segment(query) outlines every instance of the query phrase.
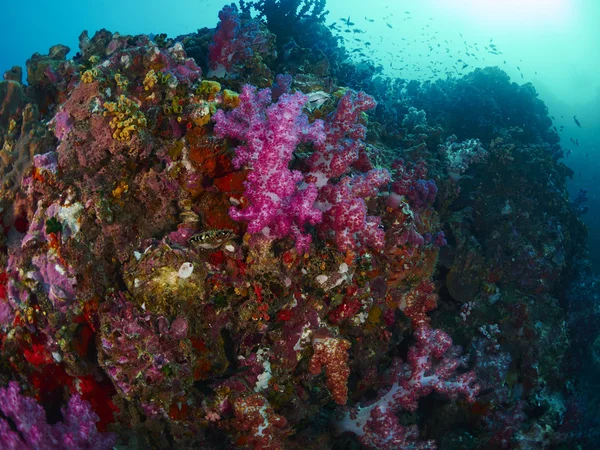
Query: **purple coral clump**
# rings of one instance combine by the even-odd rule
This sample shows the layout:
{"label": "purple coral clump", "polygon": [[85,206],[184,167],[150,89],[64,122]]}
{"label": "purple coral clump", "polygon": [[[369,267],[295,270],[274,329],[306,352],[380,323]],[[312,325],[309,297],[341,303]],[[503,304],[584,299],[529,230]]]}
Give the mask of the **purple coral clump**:
{"label": "purple coral clump", "polygon": [[34,155],[34,165],[38,170],[43,171],[47,171],[53,174],[56,174],[58,170],[58,154],[54,151],[50,151],[43,154]]}
{"label": "purple coral clump", "polygon": [[52,121],[54,124],[54,133],[58,140],[62,141],[67,137],[73,126],[74,122],[67,111],[59,111],[54,117]]}
{"label": "purple coral clump", "polygon": [[234,220],[248,222],[248,233],[253,234],[261,233],[270,238],[281,238],[291,235],[295,238],[297,250],[304,251],[311,242],[311,236],[303,232],[305,224],[318,224],[322,219],[322,212],[313,206],[319,192],[314,184],[308,184],[300,188],[299,184],[304,179],[300,171],[290,170],[288,166],[296,148],[302,142],[321,143],[324,139],[323,122],[318,120],[310,125],[306,115],[302,113],[302,109],[308,98],[300,93],[282,95],[277,103],[271,104],[272,92],[268,89],[257,91],[255,86],[245,85],[240,96],[240,105],[232,111],[227,113],[220,109],[214,117],[216,134],[220,137],[231,137],[244,142],[235,149],[236,153],[233,163],[236,168],[246,165],[252,169],[244,184],[246,189],[244,195],[249,205],[241,209],[231,207],[230,215]]}
{"label": "purple coral clump", "polygon": [[415,163],[408,163],[401,159],[393,164],[395,178],[391,187],[393,192],[406,198],[412,209],[420,211],[434,203],[438,190],[434,180],[433,179],[425,180],[427,174],[427,170],[425,161],[421,160]]}
{"label": "purple coral clump", "polygon": [[3,414],[0,418],[0,447],[4,449],[25,450],[54,450],[100,450],[112,448],[116,441],[116,437],[111,433],[99,433],[95,424],[100,420],[92,410],[88,402],[75,395],[71,396],[67,407],[62,409],[63,421],[52,425],[47,423],[45,411],[34,399],[22,395],[18,384],[13,381],[5,388],[0,388],[0,410]]}
{"label": "purple coral clump", "polygon": [[290,74],[278,74],[275,79],[275,83],[273,85],[271,89],[272,95],[272,100],[275,101],[284,93],[289,93],[293,79]]}
{"label": "purple coral clump", "polygon": [[146,393],[150,395],[150,389],[158,389],[164,393],[181,394],[185,380],[190,376],[191,370],[178,343],[187,336],[187,321],[182,317],[176,318],[170,325],[167,318],[139,310],[122,296],[117,296],[112,300],[112,305],[101,314],[101,330],[100,335],[101,347],[100,362],[113,382],[126,397]]}
{"label": "purple coral clump", "polygon": [[75,290],[76,280],[70,269],[62,266],[56,258],[47,254],[41,254],[32,257],[32,264],[38,269],[33,274],[33,278],[37,281],[41,283],[43,290],[48,294],[48,298],[53,302],[54,306],[63,311],[66,309],[75,298]]}
{"label": "purple coral clump", "polygon": [[0,299],[0,326],[10,324],[14,318],[14,311],[11,305],[3,299]]}
{"label": "purple coral clump", "polygon": [[231,70],[233,66],[250,58],[255,54],[255,51],[259,53],[266,53],[270,45],[268,37],[261,30],[259,24],[256,20],[249,20],[242,24],[236,6],[232,4],[223,7],[219,14],[220,23],[213,37],[213,41],[209,46],[209,64],[212,76],[223,77]]}

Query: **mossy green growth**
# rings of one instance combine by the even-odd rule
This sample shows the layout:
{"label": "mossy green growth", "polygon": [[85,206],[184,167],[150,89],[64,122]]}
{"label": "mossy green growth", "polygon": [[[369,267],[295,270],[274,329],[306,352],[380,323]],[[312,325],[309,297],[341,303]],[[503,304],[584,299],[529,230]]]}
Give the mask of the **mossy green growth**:
{"label": "mossy green growth", "polygon": [[46,233],[48,234],[53,233],[58,234],[58,233],[62,232],[63,227],[56,217],[52,217],[46,221]]}
{"label": "mossy green growth", "polygon": [[227,306],[228,302],[227,297],[226,295],[221,293],[221,294],[216,295],[213,299],[215,304],[218,308],[223,308]]}
{"label": "mossy green growth", "polygon": [[178,159],[181,155],[184,147],[184,143],[181,141],[177,141],[169,148],[168,152],[169,156],[173,159]]}

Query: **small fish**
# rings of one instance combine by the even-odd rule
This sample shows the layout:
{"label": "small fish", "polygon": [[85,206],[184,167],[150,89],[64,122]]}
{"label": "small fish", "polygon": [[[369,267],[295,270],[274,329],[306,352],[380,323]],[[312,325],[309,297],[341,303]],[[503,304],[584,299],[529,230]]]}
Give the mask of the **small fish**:
{"label": "small fish", "polygon": [[581,128],[581,124],[580,123],[576,117],[577,116],[573,116],[573,119],[576,124],[579,128]]}
{"label": "small fish", "polygon": [[215,249],[220,247],[226,243],[235,236],[234,232],[230,230],[211,229],[192,236],[189,240],[190,244],[196,247],[204,249]]}
{"label": "small fish", "polygon": [[369,23],[370,22],[372,23],[376,20],[365,17],[365,21],[366,19]]}
{"label": "small fish", "polygon": [[390,24],[386,22],[386,24],[388,28],[393,29],[392,25],[390,25]]}
{"label": "small fish", "polygon": [[312,111],[321,107],[325,102],[331,98],[331,95],[323,91],[318,91],[308,94],[307,110]]}
{"label": "small fish", "polygon": [[344,23],[349,27],[354,25],[354,23],[350,21],[350,17],[349,15],[347,19],[341,18],[343,19],[341,19],[343,23]]}

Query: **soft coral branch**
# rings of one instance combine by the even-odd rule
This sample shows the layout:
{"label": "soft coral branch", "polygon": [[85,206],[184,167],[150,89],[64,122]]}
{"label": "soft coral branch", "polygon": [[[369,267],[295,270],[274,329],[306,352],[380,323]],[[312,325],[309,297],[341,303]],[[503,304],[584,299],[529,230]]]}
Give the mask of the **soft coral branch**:
{"label": "soft coral branch", "polygon": [[301,112],[308,98],[300,93],[282,95],[277,103],[271,104],[272,93],[268,88],[258,91],[254,86],[246,85],[242,90],[239,107],[228,113],[221,110],[214,116],[216,134],[221,137],[230,136],[242,142],[236,149],[236,156],[233,162],[237,168],[246,165],[252,169],[245,183],[245,197],[249,204],[243,209],[231,208],[230,215],[235,220],[247,222],[249,234],[261,233],[270,238],[282,238],[290,235],[295,238],[297,250],[302,251],[307,249],[311,241],[310,235],[303,233],[305,223],[316,224],[322,220],[322,213],[313,206],[318,194],[316,187],[311,183],[300,190],[299,185],[303,177],[301,173],[289,169],[289,163],[297,146],[303,142],[320,142],[324,139],[323,124],[320,120],[309,125],[307,116]]}
{"label": "soft coral branch", "polygon": [[340,432],[350,431],[358,435],[361,442],[366,446],[383,450],[390,449],[436,449],[434,441],[417,442],[418,432],[417,427],[403,427],[396,416],[398,409],[413,412],[417,409],[418,399],[434,391],[456,400],[460,394],[465,395],[471,403],[480,390],[475,380],[475,374],[471,372],[456,375],[456,371],[465,362],[460,356],[461,348],[453,346],[449,335],[440,330],[436,330],[426,326],[422,326],[415,331],[416,345],[410,349],[406,363],[397,360],[393,366],[394,382],[390,389],[374,403],[363,407],[358,406],[345,413],[342,419],[335,424]]}

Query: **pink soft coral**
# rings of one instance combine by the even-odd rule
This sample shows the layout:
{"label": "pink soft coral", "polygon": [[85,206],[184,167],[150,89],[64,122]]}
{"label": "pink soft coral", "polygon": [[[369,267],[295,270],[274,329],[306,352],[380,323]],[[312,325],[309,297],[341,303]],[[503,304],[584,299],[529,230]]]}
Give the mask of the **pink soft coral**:
{"label": "pink soft coral", "polygon": [[458,398],[459,394],[465,395],[468,401],[473,401],[480,390],[475,381],[475,374],[471,372],[456,375],[456,370],[465,362],[460,356],[460,347],[452,347],[452,340],[445,332],[423,325],[415,331],[416,345],[410,349],[406,363],[397,360],[393,368],[394,382],[391,388],[375,402],[365,407],[356,407],[348,412],[337,423],[339,432],[348,431],[357,434],[364,445],[381,450],[402,449],[433,449],[437,448],[433,441],[416,441],[419,433],[416,426],[406,427],[401,425],[396,415],[397,411],[402,409],[413,413],[417,408],[419,398],[426,396],[435,391],[452,399]]}
{"label": "pink soft coral", "polygon": [[316,224],[322,220],[322,212],[313,206],[319,192],[313,184],[299,185],[303,178],[301,172],[289,169],[289,164],[296,147],[303,142],[320,142],[324,140],[323,123],[319,121],[309,124],[307,116],[301,112],[308,98],[300,93],[282,95],[277,103],[271,104],[272,92],[268,89],[257,91],[255,86],[245,85],[242,90],[239,107],[227,113],[220,109],[214,117],[216,134],[220,137],[231,137],[243,142],[236,149],[236,156],[233,161],[236,168],[247,166],[252,169],[245,183],[246,190],[244,195],[249,205],[241,209],[231,207],[230,214],[234,220],[247,222],[249,234],[261,233],[270,238],[282,238],[290,235],[294,237],[298,251],[306,251],[311,241],[311,236],[303,231],[305,224]]}

